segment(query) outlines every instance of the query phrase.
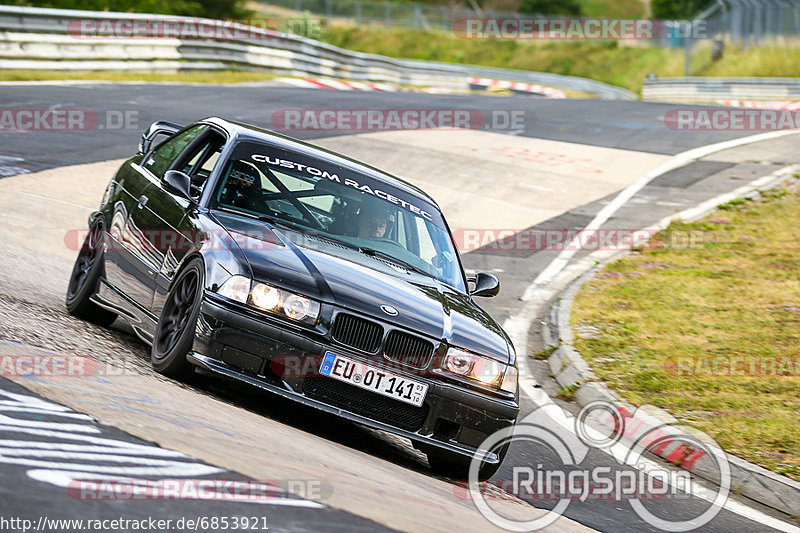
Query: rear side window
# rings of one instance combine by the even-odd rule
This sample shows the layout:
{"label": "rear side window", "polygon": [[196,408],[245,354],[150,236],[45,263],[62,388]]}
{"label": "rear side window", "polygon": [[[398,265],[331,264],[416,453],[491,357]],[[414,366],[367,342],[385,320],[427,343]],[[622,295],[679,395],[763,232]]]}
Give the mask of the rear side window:
{"label": "rear side window", "polygon": [[200,125],[188,129],[173,136],[157,147],[146,159],[143,166],[159,178],[163,178],[165,172],[169,169],[173,162],[187,147],[190,143],[205,131],[207,130],[208,126]]}

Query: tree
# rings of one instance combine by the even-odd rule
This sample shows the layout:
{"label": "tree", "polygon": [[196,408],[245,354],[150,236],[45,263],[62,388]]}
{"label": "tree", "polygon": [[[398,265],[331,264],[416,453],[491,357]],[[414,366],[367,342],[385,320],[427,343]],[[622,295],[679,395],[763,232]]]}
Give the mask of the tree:
{"label": "tree", "polygon": [[248,16],[248,12],[244,7],[244,0],[12,0],[12,4],[40,7],[102,11],[150,13],[172,15],[180,15],[220,19],[241,18]]}
{"label": "tree", "polygon": [[709,4],[708,0],[651,0],[651,8],[653,17],[657,19],[668,20],[690,20],[697,15]]}
{"label": "tree", "polygon": [[521,0],[519,8],[519,12],[523,13],[549,15],[576,16],[580,16],[582,12],[581,6],[577,0]]}

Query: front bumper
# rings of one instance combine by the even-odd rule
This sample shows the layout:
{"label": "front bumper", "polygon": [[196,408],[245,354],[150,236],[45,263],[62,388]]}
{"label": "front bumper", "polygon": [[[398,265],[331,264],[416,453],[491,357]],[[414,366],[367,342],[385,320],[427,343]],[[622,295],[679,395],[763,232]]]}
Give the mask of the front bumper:
{"label": "front bumper", "polygon": [[[441,380],[409,373],[408,378],[428,383],[429,389],[423,405],[419,408],[318,374],[318,362],[328,350],[373,364],[374,360],[331,344],[324,334],[262,317],[249,315],[209,295],[203,301],[193,349],[188,358],[191,363],[214,374],[242,382],[358,423],[408,438],[417,444],[471,457],[477,454],[484,462],[495,464],[500,460],[497,455],[479,450],[479,445],[494,432],[514,424],[520,407],[515,400],[491,397]],[[285,371],[284,358],[301,361],[306,357],[309,364],[294,366],[301,372]],[[395,367],[392,372],[404,374]],[[284,372],[274,372],[278,367]]]}

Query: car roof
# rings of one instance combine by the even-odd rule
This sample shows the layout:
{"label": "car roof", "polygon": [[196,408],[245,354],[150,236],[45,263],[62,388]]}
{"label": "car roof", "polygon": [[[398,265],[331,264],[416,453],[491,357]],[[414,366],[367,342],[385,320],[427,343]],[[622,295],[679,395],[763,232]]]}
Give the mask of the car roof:
{"label": "car roof", "polygon": [[214,124],[240,139],[267,142],[276,146],[293,150],[304,155],[340,164],[355,171],[391,185],[412,195],[423,199],[440,209],[435,200],[419,187],[377,168],[339,153],[297,139],[280,133],[237,121],[226,120],[218,117],[209,117],[197,122]]}

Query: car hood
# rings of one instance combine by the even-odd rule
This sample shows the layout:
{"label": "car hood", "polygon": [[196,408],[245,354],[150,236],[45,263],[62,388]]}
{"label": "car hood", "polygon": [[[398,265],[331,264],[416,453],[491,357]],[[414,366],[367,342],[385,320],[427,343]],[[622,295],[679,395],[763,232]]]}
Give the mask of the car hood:
{"label": "car hood", "polygon": [[[434,339],[505,362],[509,362],[510,344],[505,333],[493,319],[467,296],[430,277],[400,269],[387,262],[326,240],[234,216],[216,213],[216,217],[238,242],[254,278],[360,314],[418,332]],[[391,317],[382,310],[381,306],[392,306],[398,313]]]}

